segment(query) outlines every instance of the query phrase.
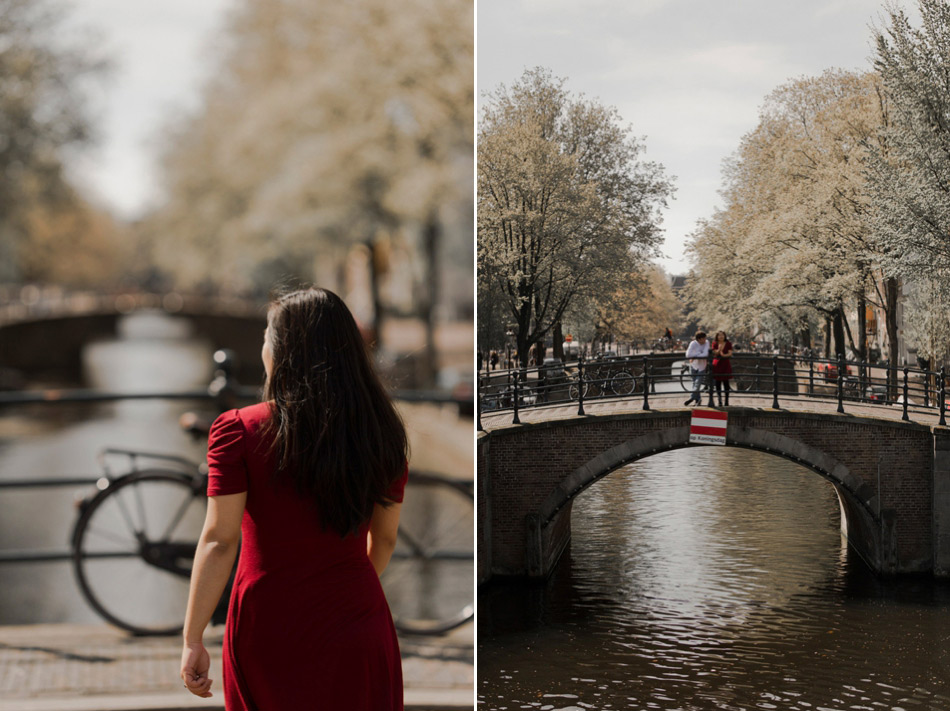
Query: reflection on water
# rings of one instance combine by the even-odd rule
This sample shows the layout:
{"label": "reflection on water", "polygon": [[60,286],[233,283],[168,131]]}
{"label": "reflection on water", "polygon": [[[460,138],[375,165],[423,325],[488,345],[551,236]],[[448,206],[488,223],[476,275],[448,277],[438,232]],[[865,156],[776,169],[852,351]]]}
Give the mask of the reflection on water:
{"label": "reflection on water", "polygon": [[207,340],[196,338],[189,320],[171,318],[158,312],[143,312],[120,319],[117,339],[91,343],[85,349],[83,356],[83,369],[87,387],[116,391],[141,391],[184,390],[204,387],[209,383],[212,346]]}
{"label": "reflection on water", "polygon": [[583,493],[573,505],[573,542],[554,575],[544,585],[494,584],[481,592],[479,610],[479,705],[483,709],[774,709],[950,708],[950,653],[947,648],[950,589],[928,579],[879,581],[847,549],[840,536],[837,503],[832,487],[809,470],[766,454],[708,446],[660,454],[615,472]]}

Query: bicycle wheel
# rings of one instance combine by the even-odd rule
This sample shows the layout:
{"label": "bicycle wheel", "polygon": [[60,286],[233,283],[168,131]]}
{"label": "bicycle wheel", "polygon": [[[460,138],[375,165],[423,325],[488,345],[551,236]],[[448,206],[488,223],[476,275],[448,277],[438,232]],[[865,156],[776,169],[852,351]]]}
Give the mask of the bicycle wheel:
{"label": "bicycle wheel", "polygon": [[692,377],[689,365],[683,365],[680,370],[679,379],[680,384],[684,392],[692,392]]}
{"label": "bicycle wheel", "polygon": [[381,579],[398,630],[413,634],[441,634],[462,624],[473,617],[474,561],[474,522],[473,483],[455,481],[436,475],[413,472],[410,476],[401,513],[397,544],[392,558]]}
{"label": "bicycle wheel", "polygon": [[111,623],[138,635],[170,635],[181,632],[188,593],[189,580],[194,554],[205,516],[206,505],[204,481],[180,472],[161,470],[147,470],[126,475],[114,481],[83,504],[72,535],[73,567],[81,592],[96,612]]}
{"label": "bicycle wheel", "polygon": [[585,396],[587,398],[593,399],[604,396],[608,390],[609,376],[599,369],[597,369],[591,375],[585,386],[586,387]]}
{"label": "bicycle wheel", "polygon": [[[571,400],[577,400],[579,395],[579,390],[578,383],[575,381],[569,385],[569,396]],[[590,379],[585,375],[582,382],[583,394],[586,399],[589,395],[590,387]]]}
{"label": "bicycle wheel", "polygon": [[610,380],[610,387],[613,393],[619,396],[628,395],[634,392],[636,383],[635,377],[630,373],[626,371],[619,371],[612,376]]}
{"label": "bicycle wheel", "polygon": [[747,373],[734,373],[733,384],[733,388],[737,391],[744,392],[752,389],[754,382],[753,376]]}

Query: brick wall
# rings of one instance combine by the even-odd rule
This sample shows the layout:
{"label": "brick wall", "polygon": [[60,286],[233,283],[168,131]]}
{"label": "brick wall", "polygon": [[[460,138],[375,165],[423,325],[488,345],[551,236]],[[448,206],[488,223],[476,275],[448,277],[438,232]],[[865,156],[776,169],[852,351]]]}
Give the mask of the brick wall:
{"label": "brick wall", "polygon": [[477,556],[476,567],[477,585],[487,581],[491,574],[491,531],[489,522],[490,510],[490,488],[491,478],[489,474],[489,447],[490,437],[486,434],[479,434],[476,449],[477,470],[476,495],[477,536],[476,540]]}

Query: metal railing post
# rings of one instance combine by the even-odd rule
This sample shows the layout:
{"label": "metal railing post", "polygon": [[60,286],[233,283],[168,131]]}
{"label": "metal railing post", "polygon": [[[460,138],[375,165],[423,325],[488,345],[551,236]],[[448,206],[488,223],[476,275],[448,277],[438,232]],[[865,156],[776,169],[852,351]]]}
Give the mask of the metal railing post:
{"label": "metal railing post", "polygon": [[[708,402],[707,406],[711,408],[714,407],[713,390],[713,381],[712,364],[713,358],[711,350],[707,357],[706,378],[705,378],[708,391]],[[700,405],[701,403],[701,397],[700,399]]]}
{"label": "metal railing post", "polygon": [[808,395],[814,395],[814,361],[811,356],[809,359],[809,374]]}
{"label": "metal railing post", "polygon": [[946,426],[946,420],[945,416],[946,406],[946,368],[944,365],[940,371],[940,383],[939,396],[940,400],[939,407],[940,413],[939,426]]}
{"label": "metal railing post", "polygon": [[650,382],[648,356],[644,355],[643,358],[643,410],[650,410],[648,396],[650,388]]}
{"label": "metal railing post", "polygon": [[481,432],[485,431],[483,426],[481,417],[482,413],[482,403],[483,383],[480,374],[476,376],[476,389],[475,396],[476,400],[477,422],[477,431]]}
{"label": "metal railing post", "polygon": [[780,407],[778,399],[778,356],[773,356],[772,371],[772,390],[773,398],[772,409],[779,409]]}
{"label": "metal railing post", "polygon": [[583,356],[579,356],[578,363],[578,380],[577,384],[578,392],[578,415],[581,416],[585,415],[584,406],[584,381],[583,377],[584,361]]}
{"label": "metal railing post", "polygon": [[519,401],[520,397],[519,388],[519,380],[520,373],[516,370],[513,374],[513,417],[512,424],[521,424],[519,414]]}
{"label": "metal railing post", "polygon": [[839,413],[844,413],[845,411],[843,405],[843,394],[844,362],[844,353],[838,353],[837,380],[837,398],[838,402],[837,411]]}
{"label": "metal railing post", "polygon": [[909,421],[908,410],[908,382],[909,368],[905,366],[903,370],[903,408],[902,421]]}

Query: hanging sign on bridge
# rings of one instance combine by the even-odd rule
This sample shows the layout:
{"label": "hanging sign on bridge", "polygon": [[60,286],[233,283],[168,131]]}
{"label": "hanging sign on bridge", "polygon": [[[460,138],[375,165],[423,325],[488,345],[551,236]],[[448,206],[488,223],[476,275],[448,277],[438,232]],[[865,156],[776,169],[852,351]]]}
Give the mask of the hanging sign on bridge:
{"label": "hanging sign on bridge", "polygon": [[719,411],[702,409],[697,408],[692,411],[689,442],[692,443],[722,445],[726,445],[726,437],[728,413]]}

